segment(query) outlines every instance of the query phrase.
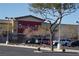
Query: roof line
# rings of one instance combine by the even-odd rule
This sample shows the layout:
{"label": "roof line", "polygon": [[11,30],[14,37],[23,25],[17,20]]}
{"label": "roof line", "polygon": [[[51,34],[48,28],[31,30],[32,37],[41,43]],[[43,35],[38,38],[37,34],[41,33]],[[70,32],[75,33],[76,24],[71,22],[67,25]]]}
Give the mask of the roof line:
{"label": "roof line", "polygon": [[42,21],[43,21],[45,20],[38,17],[31,15],[27,15],[29,16],[23,16],[15,17],[15,19],[19,19],[27,17],[32,17]]}

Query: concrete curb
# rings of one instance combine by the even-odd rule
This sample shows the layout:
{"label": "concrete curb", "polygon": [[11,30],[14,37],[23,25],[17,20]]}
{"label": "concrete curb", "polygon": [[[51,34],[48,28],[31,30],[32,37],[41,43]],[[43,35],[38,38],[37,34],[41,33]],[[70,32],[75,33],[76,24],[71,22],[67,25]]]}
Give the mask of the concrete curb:
{"label": "concrete curb", "polygon": [[[38,47],[31,46],[25,45],[15,45],[7,44],[9,45],[4,44],[0,44],[0,46],[5,46],[16,47],[25,48],[38,49]],[[65,53],[66,52],[74,52],[79,53],[79,50],[66,49]],[[41,50],[44,50],[51,51],[51,49],[47,47],[41,47]],[[62,52],[62,49],[58,50],[59,49],[54,48],[54,52]]]}

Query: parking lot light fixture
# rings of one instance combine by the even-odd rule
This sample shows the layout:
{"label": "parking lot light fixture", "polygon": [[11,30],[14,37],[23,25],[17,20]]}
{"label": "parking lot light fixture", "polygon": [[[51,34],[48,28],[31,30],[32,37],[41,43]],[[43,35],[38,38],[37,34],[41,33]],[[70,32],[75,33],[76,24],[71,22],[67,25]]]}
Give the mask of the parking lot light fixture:
{"label": "parking lot light fixture", "polygon": [[59,34],[58,41],[57,48],[58,50],[61,49],[60,37],[60,23],[59,25]]}
{"label": "parking lot light fixture", "polygon": [[8,22],[7,27],[7,34],[6,45],[10,42],[8,41],[9,39],[9,18],[7,17],[4,18],[8,20],[7,24]]}

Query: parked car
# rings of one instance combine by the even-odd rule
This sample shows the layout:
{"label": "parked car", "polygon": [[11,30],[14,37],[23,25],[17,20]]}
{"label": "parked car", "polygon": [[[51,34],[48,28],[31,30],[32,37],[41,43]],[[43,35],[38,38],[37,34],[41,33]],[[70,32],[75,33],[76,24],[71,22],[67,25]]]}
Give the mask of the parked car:
{"label": "parked car", "polygon": [[68,46],[72,41],[68,39],[61,39],[60,42],[62,46]]}
{"label": "parked car", "polygon": [[50,45],[50,40],[48,39],[42,39],[42,44]]}
{"label": "parked car", "polygon": [[24,43],[29,44],[41,44],[41,39],[37,38],[30,38],[25,40],[27,41]]}
{"label": "parked car", "polygon": [[35,43],[35,39],[34,38],[31,38],[27,39],[25,43],[28,44],[34,44]]}
{"label": "parked car", "polygon": [[69,45],[72,47],[74,47],[79,46],[79,40],[75,41],[74,41]]}
{"label": "parked car", "polygon": [[31,38],[27,40],[26,39],[26,43],[31,44],[44,44],[49,45],[50,44],[50,40],[49,39],[45,39],[37,38],[39,39],[35,38]]}
{"label": "parked car", "polygon": [[9,35],[9,42],[12,43],[23,43],[24,39],[25,39],[25,35],[23,34],[15,33],[11,33],[13,34]]}
{"label": "parked car", "polygon": [[58,40],[53,40],[53,46],[57,46],[58,42]]}
{"label": "parked car", "polygon": [[[64,46],[68,46],[70,44],[71,40],[67,39],[61,39],[60,42],[61,45]],[[57,46],[58,42],[58,40],[54,40],[53,42],[53,46]]]}

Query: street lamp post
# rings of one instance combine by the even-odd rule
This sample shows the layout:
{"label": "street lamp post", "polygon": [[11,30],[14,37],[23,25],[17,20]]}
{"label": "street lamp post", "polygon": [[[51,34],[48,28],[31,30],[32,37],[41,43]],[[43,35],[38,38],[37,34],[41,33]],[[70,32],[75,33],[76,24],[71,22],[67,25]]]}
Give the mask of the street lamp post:
{"label": "street lamp post", "polygon": [[4,18],[8,20],[7,30],[7,34],[6,45],[9,43],[9,28],[10,30],[9,22],[10,24],[9,20],[13,20],[11,21],[12,23],[12,29],[11,30],[13,34],[14,32],[14,22],[15,18],[11,17],[12,18],[8,17],[6,17]]}
{"label": "street lamp post", "polygon": [[60,37],[60,23],[58,29],[59,29],[58,40],[57,49],[60,49],[61,48]]}
{"label": "street lamp post", "polygon": [[61,37],[61,31],[60,33],[61,22],[63,15],[64,10],[63,9],[64,7],[62,2],[61,7],[60,17],[59,24],[59,37],[57,47],[57,49],[61,49],[61,41],[60,43]]}
{"label": "street lamp post", "polygon": [[79,39],[79,21],[76,21],[77,24],[78,22],[78,30],[77,28],[78,32],[78,41]]}
{"label": "street lamp post", "polygon": [[9,39],[9,18],[7,17],[4,18],[7,19],[8,19],[8,23],[7,30],[7,34],[6,45],[10,42],[8,41]]}

